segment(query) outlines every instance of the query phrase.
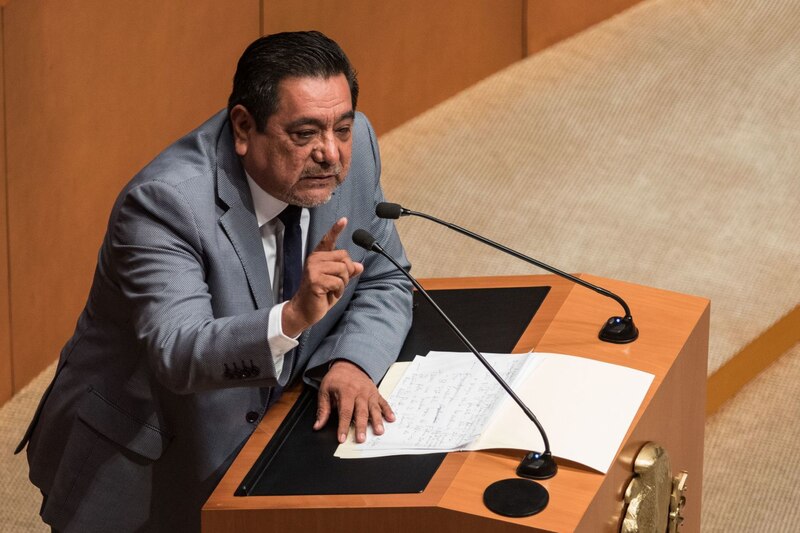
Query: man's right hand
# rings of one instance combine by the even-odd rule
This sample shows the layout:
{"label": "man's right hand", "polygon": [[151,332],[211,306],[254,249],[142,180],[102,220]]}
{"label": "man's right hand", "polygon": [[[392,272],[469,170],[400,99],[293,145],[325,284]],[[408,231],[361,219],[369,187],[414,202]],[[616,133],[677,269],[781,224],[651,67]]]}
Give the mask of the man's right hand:
{"label": "man's right hand", "polygon": [[281,318],[284,335],[295,337],[303,331],[320,320],[339,300],[351,279],[362,273],[364,268],[362,264],[352,260],[346,250],[335,249],[335,242],[347,223],[347,218],[341,218],[335,223],[308,257],[303,270],[303,276],[297,292],[283,308]]}

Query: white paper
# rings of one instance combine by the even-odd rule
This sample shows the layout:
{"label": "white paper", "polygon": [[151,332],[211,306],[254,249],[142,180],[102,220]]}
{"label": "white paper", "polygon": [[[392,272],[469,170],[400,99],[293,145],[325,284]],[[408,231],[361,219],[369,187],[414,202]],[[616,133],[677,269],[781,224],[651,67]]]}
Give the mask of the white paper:
{"label": "white paper", "polygon": [[[532,356],[540,360],[534,369],[515,390],[524,403],[529,406],[546,431],[553,455],[577,462],[604,473],[608,471],[631,424],[653,380],[654,375],[630,368],[585,358],[553,353],[538,353]],[[500,408],[474,449],[508,448],[543,451],[543,442],[536,428],[512,399],[508,398]]]}
{"label": "white paper", "polygon": [[[368,453],[372,450],[402,450],[407,451],[420,450],[425,452],[464,449],[481,436],[506,393],[472,353],[454,353],[432,352],[426,357],[418,357],[410,364],[392,392],[387,398],[396,416],[396,422],[384,425],[385,433],[379,437],[370,433],[366,442],[358,446],[359,451]],[[506,380],[513,381],[525,363],[525,355],[485,354],[494,369]]]}
{"label": "white paper", "polygon": [[[417,357],[413,362],[394,365],[381,384],[381,392],[389,401],[397,417],[396,422],[384,424],[385,434],[377,437],[369,430],[366,443],[356,444],[351,433],[346,443],[339,446],[335,455],[344,458],[357,458],[450,451],[507,448],[543,451],[543,442],[534,424],[471,353],[432,352],[426,357]],[[606,473],[653,379],[652,375],[637,370],[584,358],[552,353],[485,354],[486,358],[535,414],[545,429],[555,456],[574,461]]]}

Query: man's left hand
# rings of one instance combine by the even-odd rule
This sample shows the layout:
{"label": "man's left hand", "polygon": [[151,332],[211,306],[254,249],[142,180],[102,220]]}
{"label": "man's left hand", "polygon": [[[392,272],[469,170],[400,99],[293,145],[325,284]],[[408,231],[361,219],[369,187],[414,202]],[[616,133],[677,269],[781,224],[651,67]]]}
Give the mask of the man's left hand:
{"label": "man's left hand", "polygon": [[318,430],[326,424],[330,416],[332,407],[335,403],[338,410],[339,419],[337,432],[338,442],[343,443],[346,439],[351,422],[355,425],[356,442],[361,443],[365,441],[367,424],[370,423],[376,436],[384,433],[383,421],[393,422],[396,418],[388,403],[380,394],[376,386],[367,374],[356,365],[346,360],[337,360],[331,366],[321,383],[318,395],[317,417],[313,429]]}

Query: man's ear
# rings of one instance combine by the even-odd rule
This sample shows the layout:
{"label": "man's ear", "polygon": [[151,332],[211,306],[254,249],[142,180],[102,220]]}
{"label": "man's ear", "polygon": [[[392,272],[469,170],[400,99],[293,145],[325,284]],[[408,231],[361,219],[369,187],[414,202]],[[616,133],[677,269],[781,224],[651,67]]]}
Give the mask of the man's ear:
{"label": "man's ear", "polygon": [[235,150],[238,156],[243,157],[247,153],[251,136],[256,133],[256,127],[255,120],[247,109],[243,106],[239,104],[232,108],[229,114],[233,133]]}

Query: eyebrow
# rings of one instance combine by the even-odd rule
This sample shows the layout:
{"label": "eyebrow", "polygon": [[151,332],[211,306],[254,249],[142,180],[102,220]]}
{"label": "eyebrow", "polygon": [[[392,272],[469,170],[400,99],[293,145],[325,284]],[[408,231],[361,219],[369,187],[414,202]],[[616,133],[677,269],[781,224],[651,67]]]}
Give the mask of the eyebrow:
{"label": "eyebrow", "polygon": [[[313,125],[321,129],[325,128],[325,124],[319,119],[311,117],[302,117],[288,124],[287,129],[294,129],[301,126],[308,125]],[[352,120],[355,116],[355,112],[351,110],[345,113],[344,113],[337,118],[335,122],[337,124],[345,120]]]}

